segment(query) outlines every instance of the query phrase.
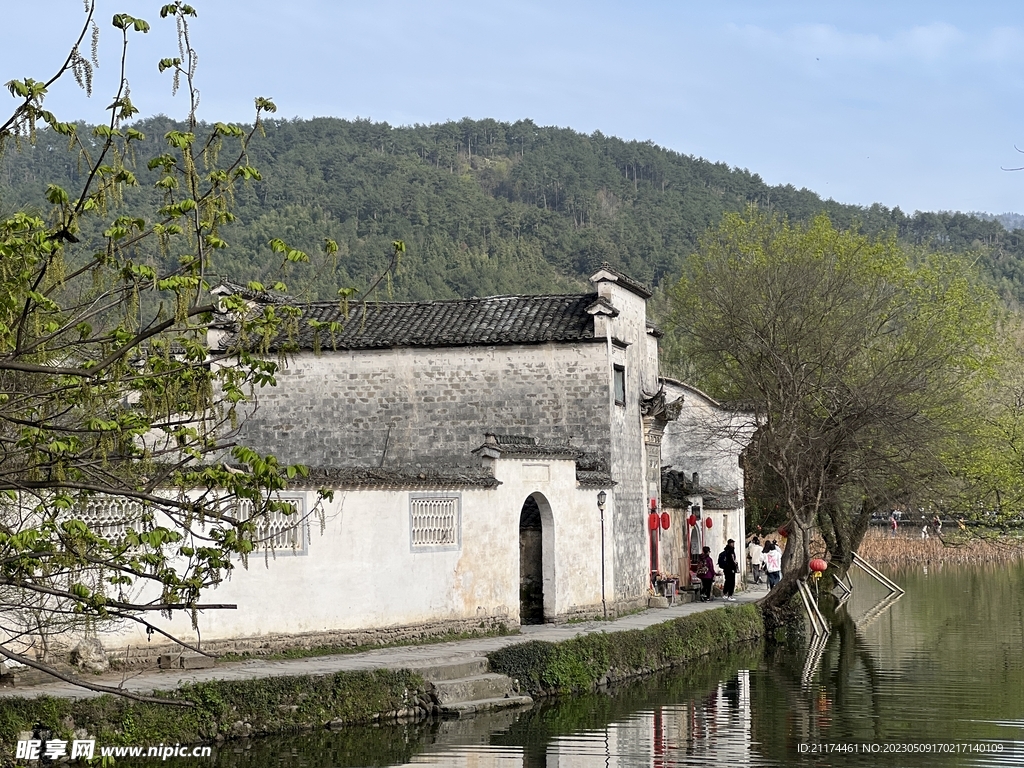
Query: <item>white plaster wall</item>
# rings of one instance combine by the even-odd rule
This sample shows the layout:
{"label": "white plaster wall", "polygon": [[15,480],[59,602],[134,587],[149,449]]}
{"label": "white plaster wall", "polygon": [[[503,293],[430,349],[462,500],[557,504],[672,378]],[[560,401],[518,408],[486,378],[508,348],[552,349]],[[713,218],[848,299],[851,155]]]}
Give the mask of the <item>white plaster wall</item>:
{"label": "white plaster wall", "polygon": [[702,487],[713,486],[724,491],[738,491],[742,499],[743,473],[739,463],[739,456],[749,443],[756,429],[753,415],[725,409],[708,396],[696,389],[670,379],[663,379],[667,400],[671,402],[682,395],[684,399],[679,418],[667,425],[662,443],[662,464],[686,473],[699,472]]}
{"label": "white plaster wall", "polygon": [[615,500],[614,529],[615,596],[617,600],[628,601],[645,595],[649,585],[649,543],[647,529],[648,495],[646,447],[639,401],[642,394],[654,394],[660,385],[657,375],[657,341],[647,333],[646,300],[617,282],[601,281],[596,284],[599,295],[609,301],[618,311],[618,315],[595,324],[597,334],[609,334],[626,346],[611,344],[608,365],[609,384],[613,383],[612,369],[615,364],[624,366],[626,373],[626,406],[615,405],[613,393],[609,392],[611,435],[611,468],[613,480],[617,483],[612,494]]}
{"label": "white plaster wall", "polygon": [[[574,460],[501,459],[494,462],[495,476],[503,483],[495,489],[464,488],[459,491],[338,490],[324,508],[322,534],[319,516],[310,517],[307,554],[253,555],[246,570],[239,565],[229,580],[206,593],[204,603],[237,603],[238,609],[202,612],[197,634],[186,615],[155,623],[187,641],[251,638],[263,635],[372,630],[452,620],[494,619],[519,624],[519,523],[523,502],[533,493],[543,494],[553,517],[553,590],[545,583],[545,614],[549,621],[583,612],[597,614],[601,605],[601,532],[596,489],[577,488]],[[413,551],[410,545],[410,494],[428,492],[462,494],[461,547],[450,551]],[[102,636],[107,650],[146,642],[145,634],[131,628]],[[305,490],[306,509],[313,507],[315,492]],[[612,581],[610,557],[606,580]]]}
{"label": "white plaster wall", "polygon": [[[534,493],[542,494],[550,506],[554,525],[553,604],[550,596],[549,569],[545,568],[545,619],[556,619],[584,611],[592,611],[601,605],[601,533],[600,514],[597,504],[598,489],[581,489],[576,487],[575,462],[570,460],[504,459],[495,463],[495,477],[502,482],[495,495],[496,505],[513,513],[515,526],[502,533],[504,540],[515,541],[515,614],[518,618],[518,528],[520,512],[527,497]],[[608,600],[612,598],[611,517],[614,511],[614,500],[609,493],[605,511],[606,527],[606,592]]]}

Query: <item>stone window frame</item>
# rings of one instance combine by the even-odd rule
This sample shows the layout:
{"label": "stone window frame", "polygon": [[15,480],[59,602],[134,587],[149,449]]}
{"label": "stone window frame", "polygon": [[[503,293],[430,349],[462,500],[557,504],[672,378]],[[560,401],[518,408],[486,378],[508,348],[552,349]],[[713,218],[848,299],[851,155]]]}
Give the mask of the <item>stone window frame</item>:
{"label": "stone window frame", "polygon": [[137,499],[109,494],[97,494],[89,497],[74,507],[71,516],[81,520],[94,532],[112,541],[120,541],[129,530],[134,529],[141,518],[144,510],[142,502]]}
{"label": "stone window frame", "polygon": [[617,364],[613,364],[613,378],[614,400],[616,405],[625,407],[626,403],[626,370],[624,365]]}
{"label": "stone window frame", "polygon": [[[256,534],[257,540],[252,554],[266,552],[274,557],[307,556],[309,552],[310,533],[305,493],[283,493],[274,495],[274,500],[296,505],[295,515],[286,516],[279,512],[271,512],[269,520],[259,523]],[[251,513],[252,503],[249,499],[235,500],[241,508],[239,514],[240,518],[244,513],[246,519]],[[266,541],[271,536],[278,537],[283,535],[293,537],[292,543],[285,542],[280,545]],[[301,536],[301,547],[294,541],[296,536]],[[286,524],[292,520],[297,520],[296,524]]]}
{"label": "stone window frame", "polygon": [[[461,551],[462,492],[444,491],[446,492],[425,492],[409,493],[409,539],[410,553],[423,553],[453,551]],[[441,543],[417,542],[417,514],[423,515],[422,511],[417,511],[417,502],[437,502],[447,500],[453,502],[454,509],[452,513],[455,518],[451,527],[451,540]]]}

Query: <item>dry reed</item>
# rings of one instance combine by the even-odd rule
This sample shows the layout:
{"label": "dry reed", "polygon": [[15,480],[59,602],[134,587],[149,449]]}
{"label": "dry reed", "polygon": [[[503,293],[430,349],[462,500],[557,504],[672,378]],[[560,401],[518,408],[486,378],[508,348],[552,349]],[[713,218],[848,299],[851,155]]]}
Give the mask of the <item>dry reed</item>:
{"label": "dry reed", "polygon": [[896,566],[913,563],[958,563],[969,564],[985,562],[1003,563],[1017,560],[1024,557],[1024,539],[986,538],[976,535],[964,535],[961,531],[943,532],[941,538],[933,533],[926,539],[921,538],[919,529],[910,533],[901,532],[893,537],[889,531],[870,529],[858,549],[858,553],[870,563]]}

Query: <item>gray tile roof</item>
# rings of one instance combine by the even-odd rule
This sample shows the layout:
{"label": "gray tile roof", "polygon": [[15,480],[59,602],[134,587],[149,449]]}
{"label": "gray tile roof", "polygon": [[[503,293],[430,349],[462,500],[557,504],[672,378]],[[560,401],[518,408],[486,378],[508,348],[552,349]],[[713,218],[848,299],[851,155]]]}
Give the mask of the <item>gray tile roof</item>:
{"label": "gray tile roof", "polygon": [[577,469],[576,476],[578,484],[582,488],[592,488],[605,489],[614,487],[617,483],[612,480],[610,473],[606,472],[582,470]]}
{"label": "gray tile roof", "polygon": [[403,470],[353,467],[310,467],[308,477],[297,477],[289,482],[290,487],[362,488],[399,489],[494,488],[502,484],[488,471],[481,468],[438,468]]}
{"label": "gray tile roof", "polygon": [[622,272],[605,261],[601,265],[595,275],[591,277],[592,280],[603,272],[605,272],[614,277],[614,282],[618,283],[629,290],[645,299],[650,298],[653,294],[652,289],[648,286]]}
{"label": "gray tile roof", "polygon": [[[297,337],[289,342],[275,342],[274,347],[312,348],[348,350],[402,347],[435,347],[569,342],[593,340],[593,317],[585,311],[596,301],[596,294],[551,296],[506,296],[449,301],[423,302],[369,302],[352,306],[346,319],[337,302],[311,304],[304,307]],[[315,330],[308,325],[310,320],[341,323],[342,329],[332,335],[325,327]]]}
{"label": "gray tile roof", "polygon": [[556,445],[538,444],[534,437],[515,435],[499,435],[488,433],[484,444],[472,452],[477,454],[487,450],[498,453],[503,457],[530,458],[545,458],[543,457],[570,459],[580,459],[586,455],[585,451],[566,444]]}

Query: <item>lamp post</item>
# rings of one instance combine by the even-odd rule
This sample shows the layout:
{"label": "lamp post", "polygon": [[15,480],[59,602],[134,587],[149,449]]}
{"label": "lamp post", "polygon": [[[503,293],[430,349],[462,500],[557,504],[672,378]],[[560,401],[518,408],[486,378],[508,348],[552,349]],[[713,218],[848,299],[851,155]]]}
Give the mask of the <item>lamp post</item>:
{"label": "lamp post", "polygon": [[607,495],[605,491],[601,490],[597,496],[597,504],[600,511],[601,533],[601,587],[603,616],[606,620],[608,616],[607,610],[605,587],[605,529],[604,514]]}

